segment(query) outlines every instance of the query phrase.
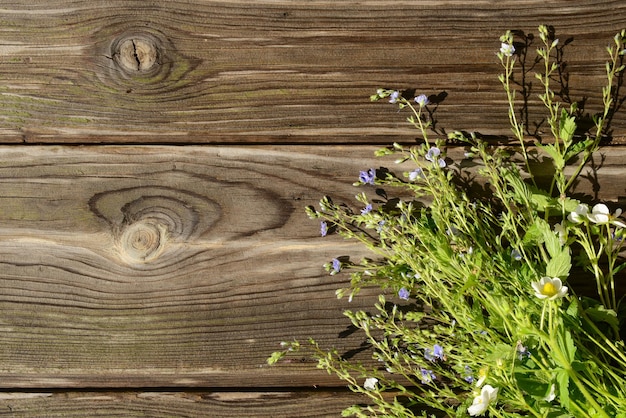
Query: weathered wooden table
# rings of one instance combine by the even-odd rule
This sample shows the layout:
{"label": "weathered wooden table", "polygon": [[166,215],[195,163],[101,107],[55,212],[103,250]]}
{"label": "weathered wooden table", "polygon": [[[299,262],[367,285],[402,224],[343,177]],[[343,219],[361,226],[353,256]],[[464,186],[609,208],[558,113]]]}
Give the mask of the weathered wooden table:
{"label": "weathered wooden table", "polygon": [[[357,254],[361,248],[335,237],[319,238],[319,224],[306,218],[303,208],[329,193],[337,200],[353,201],[358,170],[388,164],[373,158],[373,150],[394,141],[411,143],[417,134],[391,104],[368,101],[378,86],[418,91],[441,99],[433,108],[438,131],[471,130],[497,140],[509,135],[504,96],[497,80],[499,36],[509,29],[536,33],[537,24],[552,24],[562,42],[564,100],[585,100],[585,113],[599,111],[605,56],[602,50],[618,30],[626,27],[626,4],[622,1],[546,0],[452,1],[261,0],[96,1],[58,0],[50,1],[0,1],[0,211],[0,416],[167,416],[304,417],[335,416],[352,403],[363,402],[307,360],[268,367],[264,361],[282,340],[316,338],[323,346],[349,350],[360,346],[362,336],[342,333],[349,324],[342,311],[371,305],[372,298],[365,296],[351,303],[334,297],[345,276],[327,276],[321,265],[336,255]],[[626,113],[620,108],[612,121],[612,143],[605,150],[599,190],[580,185],[598,198],[625,203],[624,163],[626,136]],[[538,42],[527,37],[529,56],[517,81],[531,83],[525,110],[528,131],[539,134],[547,129],[540,116],[531,55]]]}

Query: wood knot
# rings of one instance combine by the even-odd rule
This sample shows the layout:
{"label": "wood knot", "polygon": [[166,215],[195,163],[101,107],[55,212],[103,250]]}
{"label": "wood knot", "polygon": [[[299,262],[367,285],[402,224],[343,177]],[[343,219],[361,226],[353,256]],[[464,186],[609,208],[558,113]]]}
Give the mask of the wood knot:
{"label": "wood knot", "polygon": [[113,42],[112,47],[112,56],[117,66],[126,73],[131,75],[139,73],[148,74],[158,71],[160,64],[160,57],[159,40],[151,34],[127,34]]}
{"label": "wood knot", "polygon": [[158,55],[156,46],[148,39],[127,39],[119,46],[118,63],[128,71],[146,71],[153,67],[156,64]]}
{"label": "wood knot", "polygon": [[157,258],[163,250],[167,239],[167,227],[153,220],[147,219],[143,219],[129,225],[123,230],[118,244],[121,256],[130,262],[149,262]]}

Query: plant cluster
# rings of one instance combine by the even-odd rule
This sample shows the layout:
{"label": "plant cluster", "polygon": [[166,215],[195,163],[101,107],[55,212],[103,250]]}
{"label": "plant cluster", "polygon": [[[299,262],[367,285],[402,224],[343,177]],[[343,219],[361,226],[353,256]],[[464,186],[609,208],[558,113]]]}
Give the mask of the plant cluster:
{"label": "plant cluster", "polygon": [[[518,148],[492,147],[472,134],[454,131],[445,138],[430,139],[432,120],[428,112],[429,96],[406,97],[399,91],[380,89],[371,99],[385,99],[411,114],[407,120],[420,131],[424,143],[409,148],[397,144],[379,151],[378,156],[395,155],[398,163],[411,163],[413,168],[401,174],[372,168],[361,171],[357,185],[396,188],[410,192],[411,199],[371,199],[363,192],[355,197],[362,206],[354,211],[325,197],[318,208],[308,207],[308,216],[321,221],[321,234],[337,233],[363,243],[374,255],[355,262],[337,258],[325,266],[330,273],[350,272],[350,286],[337,291],[338,297],[355,297],[362,288],[374,286],[381,290],[374,312],[346,311],[347,318],[366,336],[378,368],[344,359],[336,350],[322,349],[316,341],[288,342],[267,360],[272,364],[291,352],[308,349],[320,367],[346,381],[352,390],[369,396],[370,405],[357,405],[344,410],[344,416],[447,416],[626,417],[626,354],[623,329],[626,310],[615,285],[625,264],[620,255],[626,233],[626,223],[620,219],[621,210],[611,211],[605,203],[579,201],[570,191],[599,145],[615,106],[616,83],[624,68],[626,31],[617,34],[609,47],[602,111],[594,117],[591,132],[579,132],[576,104],[564,107],[550,86],[558,66],[553,57],[558,41],[544,25],[539,27],[538,57],[542,70],[538,75],[552,140],[529,147],[516,111],[514,77],[517,60],[513,33],[502,35],[498,57],[504,71],[500,77],[508,102],[508,115]],[[461,163],[450,160],[445,151],[446,140],[466,144],[467,155],[479,168],[476,174],[485,192],[470,194],[461,181]],[[593,279],[598,295],[580,296],[568,281],[573,273]],[[543,183],[533,170],[534,148],[551,162],[553,176]]]}

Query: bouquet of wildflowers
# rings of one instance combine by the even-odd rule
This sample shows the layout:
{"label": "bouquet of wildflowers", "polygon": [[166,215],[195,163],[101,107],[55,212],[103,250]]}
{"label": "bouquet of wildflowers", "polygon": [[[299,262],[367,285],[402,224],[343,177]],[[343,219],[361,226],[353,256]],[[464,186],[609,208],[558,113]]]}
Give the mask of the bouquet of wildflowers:
{"label": "bouquet of wildflowers", "polygon": [[[361,242],[371,250],[373,256],[356,262],[336,259],[326,265],[328,272],[350,271],[350,285],[336,294],[353,298],[362,288],[374,286],[381,290],[375,312],[347,311],[352,324],[365,334],[379,368],[345,360],[337,351],[322,349],[315,341],[287,343],[267,361],[274,363],[291,352],[308,349],[318,361],[318,366],[346,381],[352,390],[369,396],[369,405],[357,405],[344,410],[344,416],[447,416],[626,417],[626,353],[623,330],[625,309],[614,285],[626,264],[619,255],[626,232],[626,222],[620,218],[621,210],[611,211],[604,203],[580,201],[572,197],[571,188],[599,145],[615,103],[614,87],[623,69],[626,32],[618,33],[607,50],[610,58],[606,66],[608,83],[603,92],[603,111],[594,117],[593,132],[579,133],[576,104],[566,107],[557,101],[550,84],[557,66],[553,58],[558,42],[546,27],[539,26],[538,61],[544,69],[537,77],[543,90],[539,97],[545,105],[552,140],[529,149],[515,110],[514,72],[517,57],[511,32],[504,35],[498,57],[505,72],[499,77],[509,102],[508,115],[519,146],[515,149],[490,147],[472,134],[455,132],[442,139],[430,140],[429,98],[423,94],[411,99],[396,91],[379,89],[372,100],[386,99],[410,114],[407,121],[420,131],[424,143],[410,148],[396,144],[377,153],[381,156],[395,154],[399,162],[413,164],[410,170],[400,174],[372,169],[361,172],[357,185],[397,188],[410,192],[411,199],[372,200],[363,192],[356,196],[362,206],[354,211],[325,197],[318,208],[308,208],[309,217],[321,220],[322,235],[333,232]],[[479,167],[475,174],[488,193],[469,194],[462,185],[463,167],[446,156],[446,140],[466,144],[466,157]],[[596,283],[594,297],[578,295],[567,280],[575,270]],[[553,176],[542,183],[532,170],[536,150],[551,161]]]}

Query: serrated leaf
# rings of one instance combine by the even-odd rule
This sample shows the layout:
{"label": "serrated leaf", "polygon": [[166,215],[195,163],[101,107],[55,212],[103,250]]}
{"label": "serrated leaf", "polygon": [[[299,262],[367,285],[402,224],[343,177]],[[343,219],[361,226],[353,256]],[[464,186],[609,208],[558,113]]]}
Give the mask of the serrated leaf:
{"label": "serrated leaf", "polygon": [[[563,251],[559,240],[557,236],[546,221],[540,218],[536,218],[534,223],[529,230],[533,229],[533,234],[538,233],[540,234],[540,238],[535,241],[538,243],[544,243],[545,246],[551,258],[555,258],[559,256]],[[558,277],[557,275],[552,277]]]}
{"label": "serrated leaf", "polygon": [[557,277],[563,280],[568,276],[571,268],[571,256],[569,252],[569,248],[565,248],[551,258],[547,264],[546,269],[546,275],[550,277]]}
{"label": "serrated leaf", "polygon": [[582,152],[590,146],[594,141],[588,138],[583,141],[577,142],[569,146],[566,151],[564,158],[566,162],[577,155]]}
{"label": "serrated leaf", "polygon": [[572,140],[577,126],[576,125],[575,117],[569,115],[569,113],[563,108],[560,124],[560,130],[559,135],[562,140],[565,144],[569,144]]}
{"label": "serrated leaf", "polygon": [[536,205],[536,209],[541,212],[546,212],[550,207],[554,207],[554,199],[546,194],[540,193],[531,193],[531,202]]}
{"label": "serrated leaf", "polygon": [[536,145],[545,152],[552,158],[554,167],[563,168],[565,164],[565,161],[562,155],[558,151],[554,145],[550,144],[542,145],[544,144],[538,144]]}
{"label": "serrated leaf", "polygon": [[566,213],[567,212],[574,212],[575,210],[581,202],[578,200],[567,197],[565,200],[562,200],[562,205]]}
{"label": "serrated leaf", "polygon": [[566,371],[562,369],[557,370],[556,379],[558,384],[559,394],[559,399],[562,407],[569,408],[569,392],[568,388],[569,384],[569,377]]}
{"label": "serrated leaf", "polygon": [[564,330],[565,349],[567,356],[568,362],[569,360],[570,365],[574,363],[576,348],[571,332],[566,330],[565,332]]}
{"label": "serrated leaf", "polygon": [[538,226],[537,221],[527,229],[522,241],[525,246],[539,244],[543,242],[543,234]]}

